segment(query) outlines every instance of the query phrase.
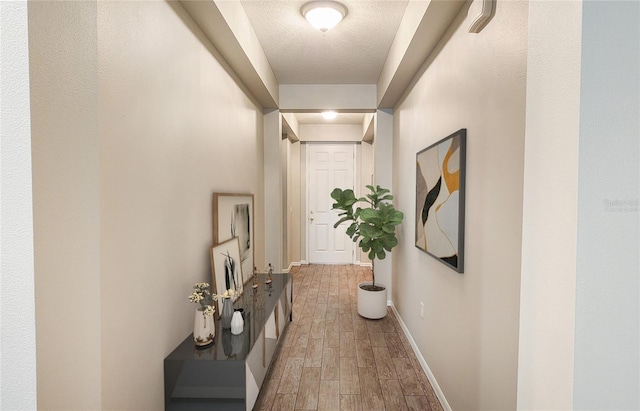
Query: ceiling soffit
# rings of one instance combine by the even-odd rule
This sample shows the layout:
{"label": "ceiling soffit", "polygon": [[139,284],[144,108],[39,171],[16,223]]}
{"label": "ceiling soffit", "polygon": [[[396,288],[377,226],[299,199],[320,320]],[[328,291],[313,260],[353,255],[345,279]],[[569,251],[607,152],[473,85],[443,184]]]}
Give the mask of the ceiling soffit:
{"label": "ceiling soffit", "polygon": [[[256,99],[263,109],[281,109],[282,87],[336,87],[343,85],[374,87],[372,102],[361,109],[389,108],[393,107],[464,4],[465,0],[427,0],[418,2],[427,4],[423,17],[402,15],[408,1],[343,1],[350,10],[346,19],[335,28],[325,33],[312,29],[300,14],[301,1],[278,1],[180,0],[183,7],[221,54],[215,55],[234,78],[238,79]],[[387,17],[377,14],[375,10],[398,10],[397,2],[402,4],[400,18],[393,17],[395,30],[403,24],[402,42],[395,37],[382,41],[383,46],[376,49],[366,43],[377,43],[378,25]],[[265,21],[273,24],[275,32],[281,33],[279,41],[264,39],[256,35]],[[352,54],[360,56],[356,61],[349,56],[341,55],[342,49],[351,45],[337,36],[349,32],[358,46]],[[316,41],[316,46],[303,47],[298,37]],[[416,22],[407,33],[405,25],[406,20]],[[257,19],[263,22],[256,24],[256,32],[250,22]],[[271,5],[261,11],[256,3]],[[303,35],[297,32],[296,27],[302,30],[313,30]],[[271,47],[279,54],[280,58],[273,58]],[[308,110],[328,107],[301,107]],[[367,37],[361,46],[359,36]],[[293,29],[285,29],[287,24],[293,25]],[[355,27],[348,27],[349,19]],[[393,62],[386,58],[393,54]],[[287,11],[281,16],[278,10]],[[385,74],[382,82],[381,69]]]}

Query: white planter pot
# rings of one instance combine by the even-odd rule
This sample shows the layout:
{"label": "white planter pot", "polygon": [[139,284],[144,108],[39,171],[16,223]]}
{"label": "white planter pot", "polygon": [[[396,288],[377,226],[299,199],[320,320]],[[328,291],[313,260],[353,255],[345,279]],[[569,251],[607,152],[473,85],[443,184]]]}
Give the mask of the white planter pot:
{"label": "white planter pot", "polygon": [[357,301],[358,305],[358,314],[363,317],[369,319],[379,319],[385,317],[387,314],[387,293],[386,288],[382,285],[377,283],[375,284],[384,288],[379,291],[368,291],[361,288],[362,285],[371,285],[371,282],[363,282],[358,285],[358,297]]}

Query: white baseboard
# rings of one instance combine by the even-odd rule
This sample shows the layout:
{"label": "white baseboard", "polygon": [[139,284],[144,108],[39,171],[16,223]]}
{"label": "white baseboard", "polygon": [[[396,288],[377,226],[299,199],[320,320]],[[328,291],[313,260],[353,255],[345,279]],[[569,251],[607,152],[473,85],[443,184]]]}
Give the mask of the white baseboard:
{"label": "white baseboard", "polygon": [[365,263],[358,261],[354,264],[362,267],[367,267],[371,268],[372,267],[371,263]]}
{"label": "white baseboard", "polygon": [[299,261],[301,262],[291,262],[288,268],[284,269],[283,272],[287,272],[287,273],[291,271],[292,267],[296,266],[307,265],[309,264],[304,260]]}
{"label": "white baseboard", "polygon": [[400,324],[417,358],[434,390],[435,393],[445,411],[452,411],[451,407],[448,403],[432,372],[423,356],[419,350],[415,341],[411,335],[407,327],[392,302],[389,303]]}

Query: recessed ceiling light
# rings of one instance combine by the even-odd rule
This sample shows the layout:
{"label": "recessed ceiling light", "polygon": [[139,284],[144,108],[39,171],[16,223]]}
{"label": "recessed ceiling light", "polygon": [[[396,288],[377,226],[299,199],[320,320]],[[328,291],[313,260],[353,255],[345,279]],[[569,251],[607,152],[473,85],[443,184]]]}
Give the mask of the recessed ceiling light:
{"label": "recessed ceiling light", "polygon": [[326,111],[321,113],[324,119],[328,120],[332,120],[336,118],[337,117],[337,113],[334,111]]}
{"label": "recessed ceiling light", "polygon": [[332,1],[313,1],[302,6],[301,11],[302,14],[312,26],[324,32],[336,26],[347,14],[347,8],[340,3]]}

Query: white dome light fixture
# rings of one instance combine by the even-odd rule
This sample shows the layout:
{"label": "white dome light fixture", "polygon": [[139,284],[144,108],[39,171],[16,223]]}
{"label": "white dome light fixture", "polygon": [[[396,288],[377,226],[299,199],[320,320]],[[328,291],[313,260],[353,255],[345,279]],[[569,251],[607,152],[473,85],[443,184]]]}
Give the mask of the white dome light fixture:
{"label": "white dome light fixture", "polygon": [[336,118],[337,116],[337,112],[333,111],[325,111],[321,113],[324,119],[327,120],[332,120]]}
{"label": "white dome light fixture", "polygon": [[301,13],[312,26],[324,32],[336,26],[347,14],[347,9],[343,4],[332,1],[313,1],[303,5],[301,9]]}

